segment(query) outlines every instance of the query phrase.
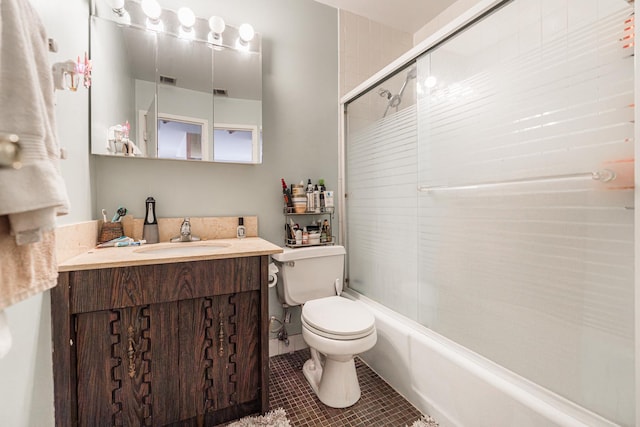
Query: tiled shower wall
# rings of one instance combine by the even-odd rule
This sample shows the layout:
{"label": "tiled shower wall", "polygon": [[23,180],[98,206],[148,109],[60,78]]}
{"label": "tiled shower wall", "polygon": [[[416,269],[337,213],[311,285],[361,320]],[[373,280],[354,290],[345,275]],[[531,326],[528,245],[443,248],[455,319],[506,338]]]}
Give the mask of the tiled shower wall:
{"label": "tiled shower wall", "polygon": [[340,96],[344,95],[388,64],[413,47],[413,34],[395,29],[344,10],[340,10]]}
{"label": "tiled shower wall", "polygon": [[340,60],[339,64],[340,72],[340,96],[343,96],[367,79],[419,43],[446,25],[464,12],[477,4],[481,0],[458,0],[429,22],[425,22],[425,25],[414,34],[410,32],[396,29],[347,11],[340,9],[340,52]]}
{"label": "tiled shower wall", "polygon": [[457,17],[461,15],[469,9],[478,4],[481,0],[459,0],[443,11],[433,19],[427,23],[413,35],[413,43],[416,45],[449,23]]}

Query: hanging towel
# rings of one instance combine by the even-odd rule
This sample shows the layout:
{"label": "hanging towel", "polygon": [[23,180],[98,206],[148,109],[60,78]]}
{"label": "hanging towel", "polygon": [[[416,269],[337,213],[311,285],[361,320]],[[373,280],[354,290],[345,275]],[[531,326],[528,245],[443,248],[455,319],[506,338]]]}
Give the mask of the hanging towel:
{"label": "hanging towel", "polygon": [[11,336],[8,323],[6,319],[6,315],[4,311],[0,309],[0,359],[2,359],[9,351],[11,347],[12,343],[12,336]]}
{"label": "hanging towel", "polygon": [[20,139],[23,165],[21,169],[0,168],[0,310],[10,305],[56,285],[57,271],[55,252],[55,217],[68,211],[67,193],[59,169],[60,150],[55,129],[53,79],[48,59],[48,42],[43,25],[28,0],[0,0],[0,126],[0,134],[17,134]]}
{"label": "hanging towel", "polygon": [[0,134],[16,134],[20,139],[23,165],[21,169],[0,168],[0,215],[9,215],[11,231],[19,245],[41,241],[42,233],[55,227],[55,216],[68,212],[68,199],[64,183],[59,171],[60,149],[55,128],[53,79],[48,57],[48,40],[43,26],[36,12],[27,0],[1,0],[0,5],[0,77]]}
{"label": "hanging towel", "polygon": [[57,261],[55,253],[55,231],[51,230],[42,232],[42,241],[25,245],[17,245],[14,236],[9,235],[9,222],[7,216],[0,216],[0,310],[48,289],[57,284]]}

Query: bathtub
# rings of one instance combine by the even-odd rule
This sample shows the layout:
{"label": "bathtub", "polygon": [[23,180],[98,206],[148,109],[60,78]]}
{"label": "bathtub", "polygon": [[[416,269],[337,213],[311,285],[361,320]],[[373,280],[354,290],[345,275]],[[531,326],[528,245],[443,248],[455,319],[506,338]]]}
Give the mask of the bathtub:
{"label": "bathtub", "polygon": [[375,314],[378,340],[373,349],[360,355],[361,359],[389,384],[422,412],[435,418],[441,427],[458,426],[478,427],[609,426],[617,425],[549,391],[502,367],[365,297],[351,291],[342,294],[362,303]]}

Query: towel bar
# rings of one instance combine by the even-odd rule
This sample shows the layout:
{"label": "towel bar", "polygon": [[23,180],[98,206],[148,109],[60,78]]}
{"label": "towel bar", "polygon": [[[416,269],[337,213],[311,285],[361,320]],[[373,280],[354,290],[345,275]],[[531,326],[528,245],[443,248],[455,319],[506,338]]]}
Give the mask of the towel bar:
{"label": "towel bar", "polygon": [[614,171],[607,169],[581,173],[575,173],[560,175],[546,176],[526,178],[470,184],[451,186],[441,185],[443,186],[418,186],[418,192],[427,192],[443,190],[450,190],[473,189],[487,187],[501,186],[503,185],[528,183],[544,181],[563,180],[581,178],[590,178],[597,181],[604,182],[609,182],[616,179],[616,174]]}

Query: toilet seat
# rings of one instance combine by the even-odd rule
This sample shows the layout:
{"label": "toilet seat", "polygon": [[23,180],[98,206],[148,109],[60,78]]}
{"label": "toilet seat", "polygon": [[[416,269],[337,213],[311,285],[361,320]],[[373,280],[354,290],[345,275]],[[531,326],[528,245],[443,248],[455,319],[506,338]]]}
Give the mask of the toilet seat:
{"label": "toilet seat", "polygon": [[303,307],[301,318],[304,327],[308,328],[312,332],[323,337],[336,340],[353,340],[368,336],[375,331],[375,318],[370,312],[362,307],[357,303],[346,298],[337,296],[309,300]]}

